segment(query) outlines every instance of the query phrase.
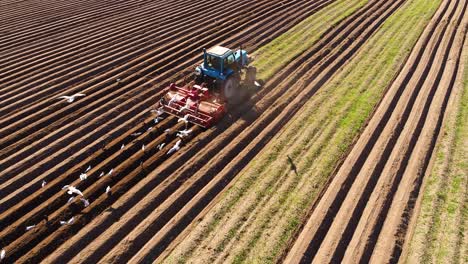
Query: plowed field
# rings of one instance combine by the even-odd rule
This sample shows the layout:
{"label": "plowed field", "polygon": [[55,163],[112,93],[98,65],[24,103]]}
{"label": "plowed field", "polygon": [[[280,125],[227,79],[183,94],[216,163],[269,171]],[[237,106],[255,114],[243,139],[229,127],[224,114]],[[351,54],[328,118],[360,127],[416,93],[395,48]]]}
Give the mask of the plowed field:
{"label": "plowed field", "polygon": [[[216,210],[225,192],[241,183],[235,180],[261,154],[276,146],[271,144],[276,135],[287,135],[308,104],[329,83],[369,45],[369,40],[380,32],[383,24],[410,0],[373,1],[323,0],[192,1],[184,0],[155,1],[149,0],[66,1],[60,0],[0,0],[0,247],[6,254],[0,262],[35,263],[141,263],[170,260],[206,216]],[[344,155],[332,161],[337,170],[316,184],[317,199],[304,204],[305,216],[288,231],[291,236],[286,238],[269,261],[322,262],[397,261],[401,253],[416,200],[437,139],[460,66],[460,59],[466,36],[467,18],[465,0],[444,0],[409,55],[398,56],[407,63],[392,63],[397,73],[389,86],[383,85],[369,109],[373,115],[363,117],[367,124]],[[182,82],[200,61],[203,49],[217,44],[233,48],[241,46],[259,57],[259,75],[264,84],[248,101],[231,108],[228,115],[214,127],[208,130],[190,125],[191,133],[182,139],[182,149],[169,155],[168,150],[180,139],[176,132],[186,126],[169,116],[157,122],[151,111],[170,82]],[[222,224],[211,231],[219,232],[219,237],[202,237],[223,244],[215,254],[196,255],[193,245],[175,261],[182,261],[191,256],[200,262],[249,260],[245,258],[232,259],[228,249],[237,250],[227,234],[225,238]],[[268,208],[278,200],[265,198],[244,197],[244,207],[230,215],[231,222],[225,222],[225,229],[261,215],[259,204]],[[323,133],[312,127],[302,137],[292,134],[291,138],[305,142],[304,150],[317,151],[327,146],[307,144],[306,138],[321,143],[333,138],[339,126],[330,126],[331,130]],[[283,176],[269,187],[285,192],[301,179]],[[78,196],[73,199],[62,187],[66,185],[76,186],[90,205]],[[69,103],[57,97],[76,93],[86,94]],[[327,120],[325,114],[320,122],[325,126],[341,120]],[[295,38],[299,32],[311,34],[309,39]],[[275,47],[275,53],[269,53],[261,47]],[[205,245],[202,239],[189,242]],[[281,47],[282,42],[298,48]],[[249,240],[237,239],[251,247]],[[268,221],[277,215],[265,215]],[[270,56],[274,61],[261,60]]]}

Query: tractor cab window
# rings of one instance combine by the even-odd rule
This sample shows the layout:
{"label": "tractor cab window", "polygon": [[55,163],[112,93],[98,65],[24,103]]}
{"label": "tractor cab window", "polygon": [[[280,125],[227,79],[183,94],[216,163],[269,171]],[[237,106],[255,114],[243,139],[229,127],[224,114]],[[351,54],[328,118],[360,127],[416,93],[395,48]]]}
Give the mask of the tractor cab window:
{"label": "tractor cab window", "polygon": [[207,63],[208,67],[215,69],[219,71],[221,70],[221,59],[219,58],[208,54],[207,57]]}
{"label": "tractor cab window", "polygon": [[234,69],[236,66],[234,54],[230,54],[232,55],[227,56],[224,60],[225,69],[229,69],[236,70]]}

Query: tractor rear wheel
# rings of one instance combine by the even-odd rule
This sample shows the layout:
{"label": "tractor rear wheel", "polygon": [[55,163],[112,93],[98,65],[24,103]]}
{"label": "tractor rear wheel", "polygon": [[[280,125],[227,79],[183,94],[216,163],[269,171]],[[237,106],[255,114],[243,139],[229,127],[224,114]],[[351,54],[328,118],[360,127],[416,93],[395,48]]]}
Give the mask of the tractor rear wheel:
{"label": "tractor rear wheel", "polygon": [[225,97],[229,104],[237,104],[241,102],[243,96],[242,95],[240,84],[240,79],[236,77],[233,76],[229,78],[224,82],[223,89],[224,97]]}

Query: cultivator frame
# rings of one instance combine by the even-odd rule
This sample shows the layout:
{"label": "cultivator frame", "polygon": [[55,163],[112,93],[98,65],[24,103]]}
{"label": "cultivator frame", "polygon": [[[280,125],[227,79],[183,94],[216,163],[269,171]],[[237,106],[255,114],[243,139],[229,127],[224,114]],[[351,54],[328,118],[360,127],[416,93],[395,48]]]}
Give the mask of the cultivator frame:
{"label": "cultivator frame", "polygon": [[205,84],[197,85],[193,82],[191,82],[184,86],[180,87],[173,83],[171,83],[169,87],[165,89],[166,93],[160,100],[160,105],[164,112],[181,118],[187,117],[187,121],[200,126],[204,128],[208,128],[214,124],[220,119],[221,119],[226,112],[226,102],[222,99],[220,95],[211,93],[207,87],[206,89]]}

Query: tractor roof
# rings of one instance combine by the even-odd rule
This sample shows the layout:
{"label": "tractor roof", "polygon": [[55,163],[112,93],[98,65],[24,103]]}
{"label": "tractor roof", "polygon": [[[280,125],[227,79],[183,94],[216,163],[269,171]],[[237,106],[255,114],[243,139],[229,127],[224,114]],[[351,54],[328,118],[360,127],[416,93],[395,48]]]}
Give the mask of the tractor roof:
{"label": "tractor roof", "polygon": [[223,57],[228,54],[231,50],[227,48],[220,46],[215,46],[207,50],[207,52],[216,56]]}

